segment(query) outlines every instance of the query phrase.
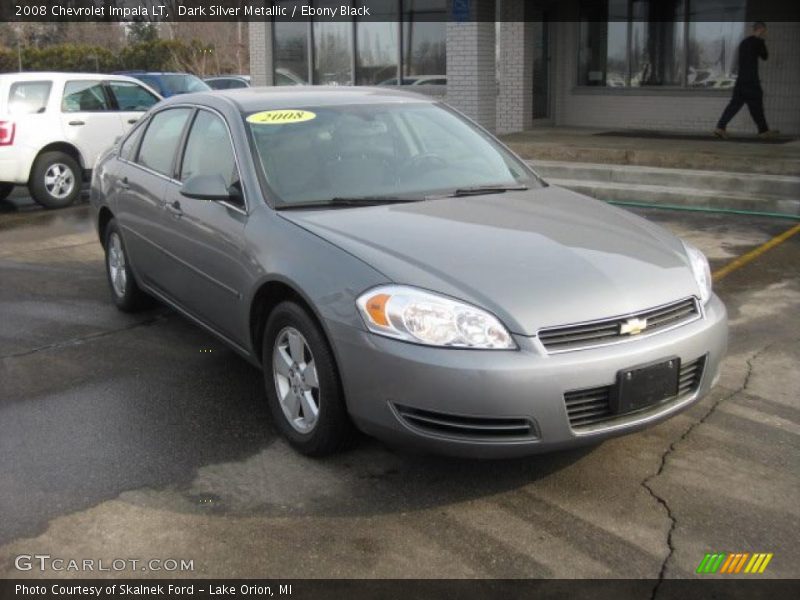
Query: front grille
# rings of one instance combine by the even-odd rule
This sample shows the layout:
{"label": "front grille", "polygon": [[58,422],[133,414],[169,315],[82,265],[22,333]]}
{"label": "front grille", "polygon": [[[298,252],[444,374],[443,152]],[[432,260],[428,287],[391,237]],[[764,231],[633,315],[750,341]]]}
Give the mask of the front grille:
{"label": "front grille", "polygon": [[623,325],[630,319],[646,319],[647,325],[643,332],[647,334],[656,332],[692,321],[701,316],[696,299],[688,298],[678,302],[639,312],[609,319],[586,323],[539,330],[538,337],[548,352],[555,352],[588,348],[624,340],[635,339],[637,335],[625,334],[621,333]]}
{"label": "front grille", "polygon": [[407,424],[414,428],[436,435],[469,439],[492,440],[530,439],[536,437],[535,427],[530,419],[522,418],[509,418],[479,417],[456,415],[425,410],[399,405],[394,405],[397,413]]}
{"label": "front grille", "polygon": [[[615,392],[615,385],[611,385],[572,391],[565,393],[564,398],[570,425],[575,430],[610,421],[622,415],[611,413],[610,402],[611,394]],[[662,403],[668,403],[693,393],[698,389],[701,381],[705,364],[705,356],[691,361],[683,363],[680,368],[678,393],[675,397],[667,399]]]}

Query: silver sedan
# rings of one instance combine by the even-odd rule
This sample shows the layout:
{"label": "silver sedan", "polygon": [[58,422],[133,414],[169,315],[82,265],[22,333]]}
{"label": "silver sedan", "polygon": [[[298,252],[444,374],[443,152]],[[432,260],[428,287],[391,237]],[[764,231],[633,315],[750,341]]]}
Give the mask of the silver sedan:
{"label": "silver sedan", "polygon": [[493,136],[448,106],[419,95],[382,89],[344,88],[251,89],[184,95],[167,100],[150,111],[130,133],[100,159],[93,173],[91,199],[100,240],[106,251],[111,298],[121,310],[136,310],[155,297],[206,329],[263,370],[266,393],[275,423],[295,449],[314,456],[334,452],[354,442],[359,430],[391,442],[452,454],[488,457],[512,456],[570,447],[641,429],[678,413],[707,394],[716,381],[727,341],[726,310],[712,291],[708,264],[701,252],[652,223],[604,203],[548,184]]}

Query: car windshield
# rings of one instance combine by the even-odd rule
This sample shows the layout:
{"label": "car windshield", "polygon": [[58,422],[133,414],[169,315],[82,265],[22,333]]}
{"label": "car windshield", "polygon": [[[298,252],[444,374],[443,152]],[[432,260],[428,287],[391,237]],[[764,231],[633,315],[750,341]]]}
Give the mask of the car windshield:
{"label": "car windshield", "polygon": [[452,111],[440,105],[424,102],[383,103],[291,108],[250,113],[246,118],[264,178],[278,206],[289,207],[293,204],[324,203],[342,199],[371,201],[380,200],[417,199],[485,188],[500,191],[540,185],[533,172],[506,150],[490,136]]}
{"label": "car windshield", "polygon": [[211,89],[207,84],[194,75],[186,74],[170,74],[161,76],[163,86],[172,94],[180,94],[184,93],[208,91]]}

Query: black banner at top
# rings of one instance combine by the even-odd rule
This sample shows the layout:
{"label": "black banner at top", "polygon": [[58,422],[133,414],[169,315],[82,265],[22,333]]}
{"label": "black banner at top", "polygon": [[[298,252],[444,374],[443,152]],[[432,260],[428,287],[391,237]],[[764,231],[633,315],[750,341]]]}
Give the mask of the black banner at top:
{"label": "black banner at top", "polygon": [[323,20],[336,21],[396,21],[401,20],[451,22],[490,21],[511,19],[538,20],[545,14],[550,21],[600,20],[605,21],[752,21],[781,22],[800,21],[800,0],[659,0],[639,1],[635,10],[619,10],[625,4],[606,0],[502,0],[506,3],[522,5],[523,10],[497,12],[498,0],[59,0],[3,0],[0,4],[0,20],[8,22],[47,22],[218,21],[262,21],[266,20],[297,21]]}

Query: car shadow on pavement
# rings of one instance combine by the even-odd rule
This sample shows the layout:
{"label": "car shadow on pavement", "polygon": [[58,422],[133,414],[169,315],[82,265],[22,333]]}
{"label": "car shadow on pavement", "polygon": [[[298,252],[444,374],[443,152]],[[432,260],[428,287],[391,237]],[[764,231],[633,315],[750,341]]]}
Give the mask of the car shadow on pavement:
{"label": "car shadow on pavement", "polygon": [[19,383],[10,385],[0,406],[0,455],[13,458],[0,463],[0,511],[5,517],[0,523],[0,543],[35,533],[54,517],[84,509],[123,494],[128,502],[165,505],[174,510],[272,514],[343,514],[406,511],[473,499],[526,485],[580,460],[592,448],[505,461],[481,461],[414,454],[390,448],[365,436],[354,450],[326,459],[311,459],[294,452],[274,431],[266,405],[261,373],[207,334],[170,311],[158,308],[136,325],[70,345],[43,350],[0,361],[0,370]]}

